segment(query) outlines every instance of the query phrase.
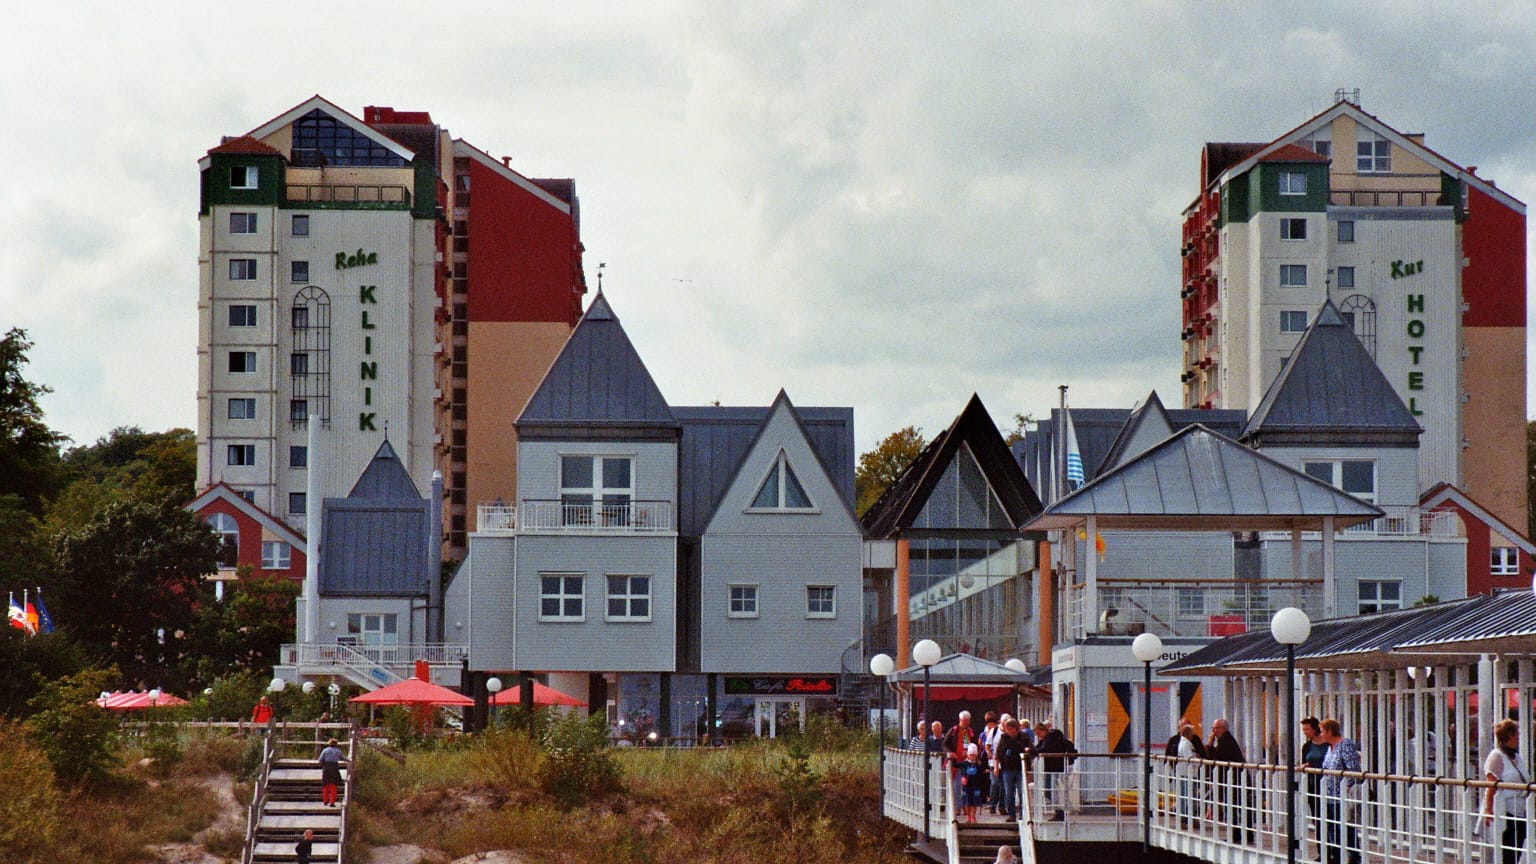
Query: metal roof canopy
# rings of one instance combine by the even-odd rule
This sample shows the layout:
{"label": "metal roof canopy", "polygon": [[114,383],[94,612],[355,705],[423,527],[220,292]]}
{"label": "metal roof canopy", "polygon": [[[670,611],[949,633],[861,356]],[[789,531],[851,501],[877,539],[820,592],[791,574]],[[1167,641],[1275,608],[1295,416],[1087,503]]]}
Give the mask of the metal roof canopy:
{"label": "metal roof canopy", "polygon": [[[949,685],[1002,684],[1029,686],[1030,676],[1025,672],[1016,672],[1004,665],[963,653],[954,653],[942,658],[929,669],[929,677],[934,687]],[[918,663],[898,671],[892,676],[897,682],[905,684],[921,684],[924,679],[924,667]]]}

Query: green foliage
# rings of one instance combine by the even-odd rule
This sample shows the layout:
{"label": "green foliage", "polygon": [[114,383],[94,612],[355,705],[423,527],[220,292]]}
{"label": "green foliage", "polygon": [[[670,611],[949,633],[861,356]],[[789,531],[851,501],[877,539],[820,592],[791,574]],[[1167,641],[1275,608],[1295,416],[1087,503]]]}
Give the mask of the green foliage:
{"label": "green foliage", "polygon": [[201,597],[211,597],[201,576],[216,569],[217,539],[195,516],[175,504],[127,500],[110,503],[93,518],[54,539],[55,572],[49,596],[54,619],[96,656],[113,659],[129,680],[184,693],[193,681],[184,666],[193,646],[186,641]]}
{"label": "green foliage", "polygon": [[922,451],[927,444],[919,427],[908,426],[889,435],[878,444],[875,449],[859,456],[855,474],[856,498],[856,511],[860,517],[876,502],[889,486],[897,481],[906,469]]}
{"label": "green foliage", "polygon": [[539,769],[540,787],[561,806],[568,809],[590,800],[622,792],[621,771],[610,750],[607,724],[602,714],[595,714],[583,718],[573,715],[549,717],[542,738],[546,755]]}
{"label": "green foliage", "polygon": [[778,806],[786,813],[812,809],[819,806],[822,800],[820,777],[811,765],[811,750],[807,736],[795,736],[788,739],[783,752],[781,761],[773,768],[778,787]]}
{"label": "green foliage", "polygon": [[480,735],[480,745],[475,752],[474,762],[477,771],[502,787],[514,790],[525,791],[532,788],[545,759],[544,751],[534,739],[524,732],[518,731],[493,729]]}
{"label": "green foliage", "polygon": [[196,474],[196,436],[190,429],[178,428],[161,433],[147,433],[137,427],[120,427],[88,446],[70,448],[62,458],[62,474],[70,484],[85,481],[124,491],[128,496],[151,502],[166,500],[180,505],[193,497]]}
{"label": "green foliage", "polygon": [[[213,600],[210,591],[203,590],[203,599],[193,611],[191,625],[188,631],[187,662],[182,676],[193,685],[212,681],[233,671],[250,672],[265,676],[276,662],[282,642],[294,632],[296,603],[301,587],[284,577],[252,576],[247,568],[242,567],[239,581],[228,584],[222,601]],[[284,715],[291,719],[314,719],[325,707]],[[326,705],[324,699],[315,704]],[[249,699],[254,702],[258,692]]]}
{"label": "green foliage", "polygon": [[30,738],[22,724],[0,720],[0,849],[6,850],[7,861],[41,860],[52,846],[61,828],[59,813],[61,798],[54,784],[54,778],[48,759]]}
{"label": "green foliage", "polygon": [[0,634],[0,715],[19,718],[26,715],[28,702],[40,692],[44,682],[60,679],[81,671],[88,665],[81,647],[66,634],[61,632],[30,637],[15,628],[5,627]]}
{"label": "green foliage", "polygon": [[205,719],[231,721],[249,719],[252,707],[265,692],[270,678],[266,672],[255,670],[241,670],[217,679],[204,689],[212,692],[195,691],[187,714],[198,719]]}
{"label": "green foliage", "polygon": [[11,328],[0,340],[0,496],[14,496],[21,509],[35,516],[41,515],[44,503],[53,490],[59,463],[58,446],[68,438],[46,427],[39,399],[51,388],[25,380],[24,373],[32,343],[23,329]]}
{"label": "green foliage", "polygon": [[108,778],[117,762],[118,720],[95,703],[99,693],[108,689],[108,682],[117,678],[114,670],[89,669],[60,680],[48,682],[29,704],[32,714],[26,723],[32,738],[45,755],[58,778],[73,782],[93,782]]}
{"label": "green foliage", "polygon": [[1436,604],[1440,602],[1440,598],[1434,594],[1426,594],[1414,602],[1413,606],[1418,607]]}
{"label": "green foliage", "polygon": [[146,756],[152,760],[152,768],[157,775],[164,776],[179,764],[183,755],[183,749],[176,724],[152,721],[143,728],[140,745]]}

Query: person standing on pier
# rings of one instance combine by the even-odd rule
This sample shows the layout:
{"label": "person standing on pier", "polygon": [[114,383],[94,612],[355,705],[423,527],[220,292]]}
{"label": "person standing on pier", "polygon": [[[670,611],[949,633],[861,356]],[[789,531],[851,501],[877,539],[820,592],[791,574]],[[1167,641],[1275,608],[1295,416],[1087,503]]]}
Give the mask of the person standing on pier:
{"label": "person standing on pier", "polygon": [[1042,768],[1046,785],[1045,795],[1047,802],[1054,805],[1054,811],[1047,821],[1060,821],[1064,819],[1065,775],[1070,762],[1074,761],[1070,755],[1077,752],[1073,743],[1061,730],[1047,723],[1044,739],[1039,743],[1037,751],[1042,761]]}
{"label": "person standing on pier", "polygon": [[1252,814],[1245,799],[1246,771],[1243,765],[1246,761],[1242,748],[1231,732],[1226,718],[1219,718],[1212,723],[1212,735],[1207,748],[1207,758],[1214,761],[1233,764],[1216,767],[1213,771],[1214,791],[1220,811],[1217,818],[1231,826],[1231,842],[1242,844],[1252,842],[1251,820]]}
{"label": "person standing on pier", "polygon": [[[1360,864],[1361,860],[1358,820],[1347,813],[1346,803],[1351,797],[1357,780],[1336,774],[1330,774],[1325,777],[1326,802],[1325,807],[1327,852],[1326,857],[1328,864],[1340,864],[1341,839],[1348,853],[1348,864]],[[1322,737],[1329,749],[1323,763],[1324,771],[1362,771],[1362,762],[1357,742],[1342,735],[1341,725],[1337,719],[1329,718],[1321,722]]]}
{"label": "person standing on pier", "polygon": [[[1504,822],[1501,837],[1502,864],[1516,864],[1524,848],[1527,833],[1526,818],[1526,794],[1517,790],[1496,790],[1491,786],[1487,789],[1481,817],[1483,828],[1491,827],[1496,812]],[[1529,781],[1520,765],[1520,757],[1518,753],[1519,729],[1516,720],[1504,719],[1494,726],[1496,747],[1485,758],[1484,769],[1488,782],[1526,785]],[[1501,804],[1495,811],[1495,799]]]}
{"label": "person standing on pier", "polygon": [[998,738],[994,771],[996,784],[1002,787],[1002,806],[1009,822],[1016,821],[1021,806],[1024,760],[1029,744],[1021,730],[1019,721],[1010,717],[1003,723],[1003,734]]}
{"label": "person standing on pier", "polygon": [[[1329,748],[1323,736],[1319,719],[1309,716],[1301,722],[1301,731],[1305,740],[1300,757],[1301,766],[1308,768],[1322,769]],[[1318,843],[1323,839],[1321,820],[1323,807],[1321,795],[1323,777],[1319,774],[1310,773],[1306,775],[1305,796],[1313,835]]]}

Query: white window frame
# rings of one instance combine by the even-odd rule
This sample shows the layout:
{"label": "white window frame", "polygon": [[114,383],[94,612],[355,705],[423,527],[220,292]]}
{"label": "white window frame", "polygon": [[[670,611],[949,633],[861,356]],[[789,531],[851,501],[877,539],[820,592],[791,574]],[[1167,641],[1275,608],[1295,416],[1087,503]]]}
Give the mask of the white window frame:
{"label": "white window frame", "polygon": [[256,281],[258,269],[256,258],[230,258],[228,272],[230,281]]}
{"label": "white window frame", "polygon": [[[1401,580],[1391,580],[1361,579],[1357,584],[1357,614],[1365,614],[1403,608],[1403,584]],[[1396,600],[1389,600],[1382,597],[1382,589],[1388,586],[1396,587],[1397,595]],[[1368,593],[1374,596],[1367,597]]]}
{"label": "white window frame", "polygon": [[727,587],[727,618],[754,619],[760,617],[760,592],[758,583],[729,583]]}
{"label": "white window frame", "polygon": [[258,231],[258,213],[243,211],[229,212],[229,234],[234,235],[255,235]]}
{"label": "white window frame", "polygon": [[238,564],[240,539],[238,522],[230,513],[216,512],[209,515],[205,523],[215,532],[219,539],[220,549],[218,559],[219,566],[228,569],[234,569]]}
{"label": "white window frame", "polygon": [[[631,524],[633,503],[635,499],[636,461],[634,455],[620,454],[563,453],[558,455],[559,493],[562,524],[625,525]],[[581,460],[590,462],[591,476],[590,485],[577,486],[568,484],[566,478],[566,460]],[[628,486],[608,486],[603,478],[606,460],[621,460],[628,463]]]}
{"label": "white window frame", "polygon": [[[654,605],[652,590],[655,581],[650,574],[606,573],[607,595],[605,606],[605,620],[616,622],[651,622]],[[635,614],[634,610],[636,602],[644,602],[645,614]],[[623,604],[623,614],[614,614],[613,606],[616,601]],[[636,591],[636,580],[644,580],[644,591]],[[616,585],[620,590],[615,591]]]}
{"label": "white window frame", "polygon": [[[807,584],[806,589],[806,619],[833,619],[837,617],[836,604],[836,586],[824,584]],[[824,600],[826,608],[817,608],[823,605]]]}
{"label": "white window frame", "polygon": [[1490,574],[1496,576],[1519,576],[1519,549],[1515,547],[1490,547]]}
{"label": "white window frame", "polygon": [[[585,622],[585,574],[574,572],[539,572],[538,620],[542,622],[576,623]],[[557,613],[553,614],[546,614],[545,603],[552,599],[556,604]],[[546,590],[550,587],[545,581],[550,579],[555,579],[554,591]],[[575,614],[571,613],[567,604],[572,601],[576,603]],[[571,580],[574,580],[574,591],[570,590],[573,586]]]}
{"label": "white window frame", "polygon": [[[820,513],[819,509],[814,503],[804,485],[790,465],[785,451],[781,449],[763,476],[753,493],[753,498],[746,509],[746,513]],[[775,492],[776,504],[769,506],[757,505],[756,500],[768,482],[774,478],[777,482]],[[790,488],[789,479],[793,475],[795,482],[807,502],[806,506],[790,506],[786,504]]]}
{"label": "white window frame", "polygon": [[[255,374],[257,370],[256,351],[232,350],[229,354],[229,361],[227,367],[230,374],[242,375],[247,374]],[[235,357],[242,357],[241,368],[236,369]]]}
{"label": "white window frame", "polygon": [[1357,134],[1356,173],[1363,174],[1387,174],[1392,172],[1391,141],[1366,129],[1360,129]]}
{"label": "white window frame", "polygon": [[1307,191],[1307,176],[1304,172],[1281,170],[1279,174],[1278,184],[1279,194],[1283,196],[1305,196]]}
{"label": "white window frame", "polygon": [[1185,588],[1181,587],[1176,589],[1176,610],[1178,618],[1189,620],[1203,620],[1208,616],[1207,593],[1205,588]]}
{"label": "white window frame", "polygon": [[[1305,332],[1307,324],[1307,313],[1303,310],[1282,310],[1279,312],[1280,318],[1280,333],[1285,334],[1297,334]],[[1295,324],[1299,319],[1300,325]]]}
{"label": "white window frame", "polygon": [[238,190],[253,190],[259,188],[260,174],[258,166],[252,165],[238,165],[230,167],[230,188]]}
{"label": "white window frame", "polygon": [[[1368,459],[1304,459],[1302,465],[1302,472],[1366,502],[1374,504],[1379,493],[1379,472],[1376,460]],[[1371,491],[1366,492],[1351,491],[1343,487],[1344,463],[1369,465],[1371,469]],[[1325,478],[1314,472],[1312,468],[1328,466],[1331,478]]]}
{"label": "white window frame", "polygon": [[[1280,239],[1286,242],[1305,241],[1307,237],[1307,219],[1303,217],[1281,217],[1280,222]],[[1296,230],[1299,226],[1299,237]]]}
{"label": "white window frame", "polygon": [[262,568],[268,570],[288,570],[291,566],[291,545],[285,541],[277,540],[263,540],[262,545]]}
{"label": "white window frame", "polygon": [[253,304],[231,304],[228,308],[227,322],[230,328],[251,328],[257,326],[257,307]]}
{"label": "white window frame", "polygon": [[399,641],[398,615],[394,613],[348,612],[346,618],[347,638],[351,644],[363,648],[385,648],[397,646]]}
{"label": "white window frame", "polygon": [[[1308,284],[1308,268],[1306,264],[1280,264],[1279,269],[1279,287],[1284,288],[1305,288]],[[1301,281],[1294,281],[1294,276],[1299,273]]]}
{"label": "white window frame", "polygon": [[251,420],[256,419],[256,399],[252,397],[229,397],[227,404],[227,419],[238,420]]}
{"label": "white window frame", "polygon": [[226,465],[230,467],[254,467],[256,463],[255,444],[227,444],[226,449]]}

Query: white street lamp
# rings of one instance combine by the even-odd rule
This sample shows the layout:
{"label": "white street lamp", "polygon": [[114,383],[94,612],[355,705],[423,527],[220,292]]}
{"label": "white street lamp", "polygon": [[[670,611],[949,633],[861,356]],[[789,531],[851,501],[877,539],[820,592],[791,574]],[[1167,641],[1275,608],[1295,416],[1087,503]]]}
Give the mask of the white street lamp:
{"label": "white street lamp", "polygon": [[1296,722],[1294,701],[1295,647],[1305,642],[1310,635],[1311,623],[1305,612],[1292,606],[1280,610],[1273,616],[1271,624],[1271,636],[1286,649],[1285,708],[1287,733],[1285,758],[1287,767],[1286,793],[1287,797],[1287,864],[1295,864],[1297,843],[1295,809]]}
{"label": "white street lamp", "polygon": [[1005,662],[1006,668],[1018,673],[1022,673],[1027,671],[1027,667],[1025,663],[1018,658],[1011,658]]}
{"label": "white street lamp", "polygon": [[267,690],[272,693],[277,693],[281,692],[286,688],[287,684],[286,680],[280,677],[274,677],[269,684]]}
{"label": "white street lamp", "polygon": [[894,671],[895,666],[893,658],[884,653],[879,653],[870,658],[870,672],[879,679],[878,685],[880,693],[878,726],[879,730],[879,759],[881,799],[881,814],[883,819],[885,812],[885,731],[887,679]]}
{"label": "white street lamp", "polygon": [[1133,656],[1144,665],[1143,716],[1143,762],[1142,811],[1143,855],[1148,854],[1150,846],[1151,783],[1151,664],[1162,656],[1164,647],[1160,637],[1150,632],[1144,632],[1134,639],[1131,647]]}
{"label": "white street lamp", "polygon": [[313,693],[316,686],[314,681],[305,681],[302,685],[301,689],[303,693],[307,695]]}
{"label": "white street lamp", "polygon": [[497,713],[496,697],[502,690],[504,685],[501,679],[493,676],[487,679],[485,686],[487,690],[491,695],[491,718],[493,727],[497,718]]}
{"label": "white street lamp", "polygon": [[[942,651],[940,647],[934,640],[925,639],[918,642],[912,649],[912,658],[923,667],[923,721],[925,725],[931,724],[932,720],[930,715],[931,667],[941,659]],[[929,734],[925,729],[923,737],[924,757],[924,842],[931,840],[930,829],[932,770]]]}

